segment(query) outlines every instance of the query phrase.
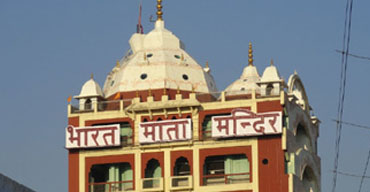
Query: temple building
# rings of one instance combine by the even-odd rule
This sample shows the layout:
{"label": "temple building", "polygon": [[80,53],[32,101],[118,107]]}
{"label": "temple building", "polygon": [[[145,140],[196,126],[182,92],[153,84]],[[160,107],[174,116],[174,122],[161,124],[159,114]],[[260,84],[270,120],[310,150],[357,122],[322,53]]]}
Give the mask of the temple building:
{"label": "temple building", "polygon": [[320,121],[313,115],[302,81],[296,72],[290,76],[287,82],[280,76],[277,68],[272,61],[264,70],[261,76],[253,59],[253,46],[249,44],[248,60],[240,76],[224,90],[218,90],[210,68],[207,64],[203,67],[187,53],[183,42],[165,27],[165,23],[162,17],[162,0],[157,0],[157,19],[152,30],[146,34],[139,30],[131,36],[129,42],[131,49],[113,68],[107,76],[103,88],[92,77],[83,85],[79,94],[74,97],[79,104],[68,104],[68,125],[66,129],[66,147],[68,151],[69,171],[69,192],[119,192],[123,191],[150,192],[190,191],[201,192],[321,192],[320,159],[317,153],[317,143]]}

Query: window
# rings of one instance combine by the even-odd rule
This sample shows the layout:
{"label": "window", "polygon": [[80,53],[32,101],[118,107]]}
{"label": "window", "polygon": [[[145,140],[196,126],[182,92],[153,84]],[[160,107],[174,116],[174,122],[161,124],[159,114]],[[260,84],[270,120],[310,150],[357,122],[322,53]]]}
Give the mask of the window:
{"label": "window", "polygon": [[250,181],[250,168],[249,161],[245,154],[238,154],[234,155],[230,155],[210,156],[206,158],[204,163],[203,183],[205,185],[230,184],[241,183],[246,183]]}
{"label": "window", "polygon": [[226,113],[228,114],[216,114],[216,115],[214,114],[205,116],[205,117],[202,123],[202,138],[203,140],[207,140],[212,139],[212,117],[215,116],[219,116],[230,115],[230,113]]}
{"label": "window", "polygon": [[150,159],[152,160],[149,160],[145,169],[145,178],[149,178],[143,180],[143,187],[144,189],[149,188],[156,188],[160,187],[160,185],[162,174],[162,169],[158,160],[154,159]]}
{"label": "window", "polygon": [[121,145],[125,146],[134,144],[133,143],[133,130],[130,123],[126,122],[121,122],[117,123],[111,122],[113,123],[99,124],[94,124],[94,126],[99,125],[120,124],[120,131]]}
{"label": "window", "polygon": [[133,189],[133,171],[129,163],[117,163],[115,164],[103,164],[93,165],[90,170],[89,177],[89,192],[110,191],[124,191]]}
{"label": "window", "polygon": [[190,187],[191,183],[190,178],[192,178],[188,176],[190,176],[190,166],[188,160],[184,157],[180,157],[176,160],[175,165],[173,172],[174,176],[172,177],[171,178],[171,187]]}
{"label": "window", "polygon": [[304,126],[300,124],[299,124],[296,131],[296,141],[298,145],[299,146],[304,148],[305,150],[309,151],[313,150],[312,149],[310,138],[307,133]]}
{"label": "window", "polygon": [[85,110],[91,110],[92,108],[92,103],[91,99],[87,99],[85,102],[84,107]]}
{"label": "window", "polygon": [[124,122],[126,123],[120,123],[121,140],[122,144],[125,145],[131,144],[133,143],[132,140],[133,139],[132,136],[132,131],[133,133],[130,123]]}
{"label": "window", "polygon": [[174,172],[174,176],[181,176],[190,175],[190,168],[188,160],[184,157],[181,157],[177,159],[175,163]]}
{"label": "window", "polygon": [[273,85],[272,84],[268,84],[266,88],[266,95],[272,95],[273,87]]}
{"label": "window", "polygon": [[211,137],[212,123],[212,119],[211,121],[212,116],[206,116],[204,119],[203,123],[202,124],[202,139],[205,140],[210,139]]}

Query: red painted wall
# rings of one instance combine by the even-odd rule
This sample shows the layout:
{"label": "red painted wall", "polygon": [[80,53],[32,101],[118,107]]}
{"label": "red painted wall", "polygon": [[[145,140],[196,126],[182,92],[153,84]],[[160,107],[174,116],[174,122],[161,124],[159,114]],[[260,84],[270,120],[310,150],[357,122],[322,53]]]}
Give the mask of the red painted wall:
{"label": "red painted wall", "polygon": [[[68,155],[68,191],[71,192],[79,192],[79,152],[76,150],[69,150]],[[68,124],[77,127],[79,126],[79,117],[70,117],[72,118],[68,118]]]}
{"label": "red painted wall", "polygon": [[[281,135],[276,135],[272,136],[264,136],[258,137],[258,156],[259,160],[258,164],[259,174],[259,192],[270,192],[272,191],[277,192],[288,192],[289,186],[288,182],[289,176],[285,172],[285,162],[284,151],[282,148],[282,142]],[[257,103],[257,112],[283,111],[283,108],[280,103],[280,99],[275,101],[271,101],[261,102]],[[264,159],[268,160],[267,164],[262,163]]]}

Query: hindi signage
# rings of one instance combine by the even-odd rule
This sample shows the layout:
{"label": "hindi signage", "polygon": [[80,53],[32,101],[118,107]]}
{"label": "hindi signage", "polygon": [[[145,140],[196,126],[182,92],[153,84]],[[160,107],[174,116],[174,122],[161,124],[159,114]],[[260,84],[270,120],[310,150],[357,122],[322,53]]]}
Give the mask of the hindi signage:
{"label": "hindi signage", "polygon": [[142,143],[154,143],[167,142],[178,141],[189,140],[192,138],[191,125],[191,119],[189,118],[187,119],[167,120],[151,122],[144,122],[140,123],[139,134],[139,142]]}
{"label": "hindi signage", "polygon": [[245,109],[234,109],[229,116],[216,116],[212,117],[212,137],[218,138],[223,137],[253,136],[269,134],[278,134],[282,133],[282,112],[277,112],[257,113],[257,114]]}
{"label": "hindi signage", "polygon": [[115,124],[113,125],[96,126],[84,127],[74,127],[70,124],[66,129],[66,148],[70,149],[71,148],[88,148],[103,147],[120,146],[120,124]]}

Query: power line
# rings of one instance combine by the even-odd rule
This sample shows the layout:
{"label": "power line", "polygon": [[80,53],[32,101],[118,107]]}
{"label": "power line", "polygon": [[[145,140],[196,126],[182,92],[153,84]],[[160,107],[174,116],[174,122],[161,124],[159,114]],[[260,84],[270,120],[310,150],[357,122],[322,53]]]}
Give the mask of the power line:
{"label": "power line", "polygon": [[[348,54],[348,55],[353,57],[356,58],[367,60],[370,60],[370,57],[362,56],[349,53]],[[342,54],[346,54],[345,53],[344,51],[336,50],[335,51]]]}
{"label": "power line", "polygon": [[[340,171],[336,171],[337,172],[338,174],[351,177],[362,178],[362,177],[366,179],[370,179],[370,176],[366,176],[354,174]],[[334,173],[335,171],[334,171],[330,171]]]}
{"label": "power line", "polygon": [[361,178],[360,187],[359,188],[359,192],[361,192],[363,182],[366,174],[369,163],[370,157],[370,149],[368,155],[365,165],[365,166],[362,177]]}
{"label": "power line", "polygon": [[343,53],[345,49],[345,54],[342,54],[341,65],[340,85],[339,90],[338,108],[337,119],[338,119],[337,126],[336,136],[335,151],[334,168],[333,181],[332,192],[335,192],[337,181],[337,172],[339,163],[340,143],[341,139],[342,123],[338,123],[343,120],[342,119],[344,110],[345,90],[346,86],[346,78],[348,62],[348,57],[350,40],[351,34],[350,36],[351,28],[352,14],[353,4],[353,0],[347,0],[345,15],[345,20],[343,40]]}
{"label": "power line", "polygon": [[370,126],[366,126],[353,123],[342,121],[337,120],[333,119],[332,120],[332,121],[343,124],[348,125],[355,127],[366,129],[369,129],[370,131]]}

